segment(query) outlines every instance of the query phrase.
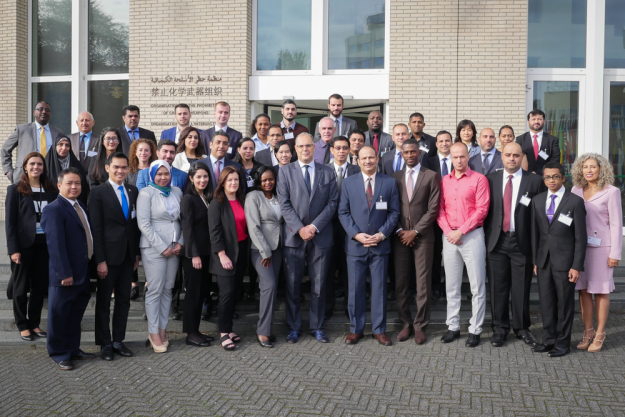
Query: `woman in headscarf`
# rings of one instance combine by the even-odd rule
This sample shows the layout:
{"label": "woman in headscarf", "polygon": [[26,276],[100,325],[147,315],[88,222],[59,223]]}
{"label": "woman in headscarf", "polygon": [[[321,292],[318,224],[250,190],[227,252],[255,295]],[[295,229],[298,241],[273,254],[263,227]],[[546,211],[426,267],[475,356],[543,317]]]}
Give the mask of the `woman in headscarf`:
{"label": "woman in headscarf", "polygon": [[66,136],[61,136],[54,141],[53,146],[51,146],[45,158],[45,162],[48,172],[48,177],[54,185],[59,173],[63,170],[70,167],[74,167],[79,170],[81,179],[81,195],[77,198],[87,205],[90,188],[87,179],[87,174],[83,166],[73,152],[70,139]]}
{"label": "woman in headscarf", "polygon": [[145,296],[145,307],[149,331],[149,342],[156,353],[163,353],[167,351],[168,344],[166,330],[168,321],[173,289],[179,261],[178,256],[182,250],[183,240],[180,222],[180,204],[182,197],[182,192],[179,188],[171,186],[171,167],[165,160],[156,160],[149,166],[149,186],[141,189],[137,202],[137,217],[139,228],[142,234],[140,242],[140,248],[145,271],[147,288]]}

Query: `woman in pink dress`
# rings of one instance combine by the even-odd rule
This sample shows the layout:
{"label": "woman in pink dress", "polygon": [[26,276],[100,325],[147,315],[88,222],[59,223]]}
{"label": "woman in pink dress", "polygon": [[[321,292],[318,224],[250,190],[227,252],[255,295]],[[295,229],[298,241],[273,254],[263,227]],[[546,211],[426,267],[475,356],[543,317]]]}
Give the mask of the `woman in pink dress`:
{"label": "woman in pink dress", "polygon": [[[587,213],[586,219],[588,240],[584,270],[580,274],[576,287],[579,292],[580,303],[585,332],[582,341],[576,348],[586,349],[590,352],[599,352],[605,340],[605,327],[609,312],[609,295],[614,289],[613,270],[621,258],[623,226],[623,219],[620,190],[612,185],[614,178],[613,169],[609,161],[599,154],[587,153],[578,158],[574,163],[572,168],[573,192],[584,199]],[[596,333],[593,327],[593,294],[596,307],[597,325]]]}

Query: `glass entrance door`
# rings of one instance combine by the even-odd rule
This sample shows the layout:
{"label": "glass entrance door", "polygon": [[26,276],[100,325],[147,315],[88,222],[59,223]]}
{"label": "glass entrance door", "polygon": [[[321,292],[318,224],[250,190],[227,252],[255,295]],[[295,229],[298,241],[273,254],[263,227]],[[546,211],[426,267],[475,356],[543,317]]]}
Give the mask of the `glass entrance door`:
{"label": "glass entrance door", "polygon": [[623,211],[625,214],[625,76],[606,76],[604,88],[604,147],[603,155],[607,157],[612,164],[615,176],[615,186],[619,187],[621,191],[621,198],[623,205]]}
{"label": "glass entrance door", "polygon": [[[305,126],[313,133],[318,122],[324,117],[328,116],[328,110],[313,109],[297,107],[298,114],[294,121]],[[371,111],[376,110],[383,112],[383,105],[378,105],[374,106],[370,106],[354,108],[344,108],[343,113],[344,116],[356,121],[359,130],[366,131],[368,128],[366,123],[369,114]],[[267,106],[267,112],[271,119],[271,123],[280,123],[282,119],[281,107],[273,106]]]}

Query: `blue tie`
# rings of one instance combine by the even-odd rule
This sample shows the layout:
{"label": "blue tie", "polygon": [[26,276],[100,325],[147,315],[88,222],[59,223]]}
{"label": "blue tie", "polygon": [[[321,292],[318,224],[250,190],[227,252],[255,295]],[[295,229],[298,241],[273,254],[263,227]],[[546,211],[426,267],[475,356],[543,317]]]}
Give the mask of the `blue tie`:
{"label": "blue tie", "polygon": [[120,185],[118,188],[119,189],[121,193],[121,197],[122,209],[124,213],[125,218],[128,219],[129,207],[128,202],[123,189],[123,186]]}
{"label": "blue tie", "polygon": [[310,168],[309,165],[304,165],[304,167],[306,170],[304,178],[308,194],[310,195],[311,193],[311,179],[308,168],[309,169]]}
{"label": "blue tie", "polygon": [[401,170],[401,164],[402,158],[401,153],[398,153],[398,156],[396,164],[394,171],[396,172],[400,170]]}
{"label": "blue tie", "polygon": [[447,160],[447,158],[443,158],[442,161],[442,168],[441,166],[442,177],[443,177],[449,174],[446,162]]}

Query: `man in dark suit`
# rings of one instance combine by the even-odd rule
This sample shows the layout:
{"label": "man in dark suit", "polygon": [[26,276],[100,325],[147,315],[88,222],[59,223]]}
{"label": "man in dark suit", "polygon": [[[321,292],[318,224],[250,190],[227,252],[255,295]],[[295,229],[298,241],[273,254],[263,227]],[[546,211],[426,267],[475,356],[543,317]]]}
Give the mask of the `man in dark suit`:
{"label": "man in dark suit", "polygon": [[80,348],[81,330],[81,321],[90,298],[90,291],[88,275],[88,265],[93,253],[93,242],[87,214],[87,207],[77,199],[81,192],[81,175],[77,168],[71,167],[60,172],[57,185],[60,195],[56,200],[45,207],[42,214],[41,225],[45,234],[50,257],[49,264],[48,314],[47,331],[47,347],[49,355],[57,364],[60,370],[70,370],[74,368],[72,360],[93,359],[95,355],[83,352]]}
{"label": "man in dark suit", "polygon": [[91,161],[97,154],[100,143],[100,139],[98,135],[94,134],[92,130],[95,122],[91,113],[84,111],[79,114],[76,122],[80,132],[69,134],[72,149],[75,155],[79,160],[87,172]]}
{"label": "man in dark suit", "polygon": [[138,106],[132,105],[123,106],[122,113],[122,118],[124,121],[124,126],[118,128],[118,133],[121,139],[122,145],[122,150],[124,154],[128,155],[132,141],[142,138],[152,140],[156,145],[157,143],[154,132],[150,130],[141,128],[139,127],[140,115],[140,110]]}
{"label": "man in dark suit", "polygon": [[[177,123],[174,127],[165,130],[161,133],[160,140],[167,139],[172,141],[178,145],[180,135],[184,129],[190,126],[191,113],[188,105],[184,103],[178,103],[174,108],[174,116]],[[198,129],[201,135],[202,130]]]}
{"label": "man in dark suit", "polygon": [[419,149],[427,154],[427,158],[431,158],[435,156],[437,152],[436,143],[436,138],[427,134],[423,132],[423,130],[426,124],[424,121],[424,117],[421,113],[415,112],[409,116],[409,125],[411,132],[411,137],[417,140],[419,145]]}
{"label": "man in dark suit", "polygon": [[[139,191],[134,185],[123,184],[128,172],[128,158],[123,153],[117,152],[109,156],[105,168],[109,175],[109,180],[91,191],[89,205],[94,243],[94,252],[98,275],[95,311],[95,343],[101,346],[101,358],[110,361],[114,359],[114,353],[128,357],[133,353],[123,344],[130,305],[130,294],[133,277],[133,271],[137,269],[139,257],[139,232],[136,216],[136,203]],[[114,290],[115,296],[115,305],[113,315],[113,337],[109,325],[111,296]]]}
{"label": "man in dark suit", "polygon": [[348,344],[355,344],[363,337],[366,320],[366,278],[368,272],[371,279],[371,322],[373,337],[381,344],[389,347],[392,343],[386,332],[386,311],[387,301],[386,288],[389,256],[391,251],[390,237],[396,227],[399,214],[399,201],[396,181],[392,178],[377,172],[378,158],[374,147],[365,145],[359,152],[359,165],[363,174],[347,177],[342,185],[338,215],[346,234],[344,242],[349,274],[348,308],[350,319],[350,333],[344,342]]}
{"label": "man in dark suit", "polygon": [[[425,330],[430,320],[430,303],[432,260],[434,237],[434,226],[438,214],[440,195],[440,177],[434,172],[421,166],[418,162],[422,153],[416,140],[411,138],[403,142],[402,149],[405,165],[403,169],[394,173],[393,177],[397,182],[399,191],[400,213],[396,230],[391,239],[392,243],[395,271],[397,310],[404,329],[396,336],[399,343],[407,340],[414,331],[416,344],[423,344],[426,340]],[[412,265],[415,271],[417,295],[416,299],[417,313],[413,321],[410,306],[410,285],[413,278]]]}
{"label": "man in dark suit", "polygon": [[492,173],[487,176],[490,190],[490,201],[489,212],[484,224],[486,247],[490,277],[490,296],[493,334],[491,338],[491,346],[502,347],[510,329],[510,297],[512,297],[513,330],[516,336],[530,346],[534,346],[538,343],[528,328],[531,326],[529,306],[532,271],[531,233],[532,226],[530,205],[533,198],[544,190],[544,184],[540,176],[520,169],[523,156],[521,147],[516,143],[509,143],[503,150],[502,155],[504,170]]}
{"label": "man in dark suit", "polygon": [[[401,123],[394,126],[392,131],[393,135],[392,137],[394,144],[394,148],[380,157],[380,162],[379,171],[390,176],[394,173],[404,168],[405,162],[401,153],[401,148],[404,141],[409,138],[409,129],[407,125]],[[429,161],[426,152],[422,152],[420,158],[419,163],[425,168],[429,168]]]}
{"label": "man in dark suit", "polygon": [[395,149],[395,144],[391,135],[382,131],[383,123],[382,115],[379,111],[375,110],[368,115],[367,124],[369,128],[365,133],[365,145],[372,146],[376,151],[378,156],[380,157],[385,153]]}
{"label": "man in dark suit", "polygon": [[[246,178],[245,171],[241,165],[227,158],[227,154],[230,142],[230,139],[226,133],[226,132],[219,130],[214,135],[209,145],[210,155],[206,158],[199,160],[208,166],[210,170],[211,181],[214,188],[217,185],[220,174],[224,167],[232,166],[240,171],[242,180]],[[246,184],[244,180],[242,186],[245,188]]]}
{"label": "man in dark suit", "polygon": [[[334,283],[335,279],[335,271],[338,271],[338,279],[341,284],[341,288],[344,294],[343,308],[348,317],[347,309],[348,279],[347,263],[346,262],[344,244],[345,232],[340,223],[337,212],[334,216],[332,221],[335,245],[332,254],[332,260],[330,270],[326,284],[325,321],[332,317],[337,296]],[[350,148],[348,139],[344,136],[340,136],[333,139],[331,145],[331,149],[334,160],[326,165],[335,172],[340,204],[340,191],[343,180],[348,177],[361,172],[360,167],[347,162],[347,158]]]}
{"label": "man in dark suit", "polygon": [[206,150],[210,149],[210,143],[215,134],[216,131],[224,131],[227,135],[229,139],[229,145],[227,149],[226,157],[229,161],[235,158],[238,144],[242,138],[242,133],[228,126],[228,122],[230,117],[230,107],[228,103],[224,101],[221,101],[215,104],[215,109],[214,113],[215,117],[215,125],[207,130],[201,132],[200,137]]}
{"label": "man in dark suit", "polygon": [[338,194],[335,174],[331,168],[313,161],[314,145],[312,135],[303,132],[296,139],[296,151],[298,155],[298,161],[283,166],[280,170],[277,185],[277,192],[284,221],[282,229],[282,236],[284,240],[284,262],[287,285],[287,295],[286,318],[289,329],[288,343],[297,343],[301,330],[300,287],[304,272],[305,261],[308,263],[308,270],[311,283],[311,299],[309,332],[320,342],[325,343],[330,342],[323,329],[325,309],[325,287],[328,276],[334,239],[332,227],[332,219],[336,211],[338,202]]}
{"label": "man in dark suit", "polygon": [[[23,173],[22,165],[25,158],[30,152],[39,152],[45,157],[49,148],[53,145],[57,139],[66,135],[58,128],[50,125],[49,121],[51,117],[51,109],[48,103],[41,101],[36,103],[33,115],[35,121],[27,124],[17,125],[15,129],[3,145],[0,154],[2,161],[2,166],[5,174],[11,183],[18,183]],[[13,150],[18,147],[17,159],[14,167],[12,161],[12,156]]]}
{"label": "man in dark suit", "polygon": [[533,352],[549,352],[549,357],[561,357],[570,352],[571,332],[574,318],[575,294],[575,285],[584,266],[587,244],[586,221],[586,212],[584,200],[564,188],[565,176],[564,168],[559,162],[550,162],[544,165],[543,179],[548,191],[537,195],[532,200],[532,247],[535,273],[537,274],[541,313],[543,321],[543,343],[533,348]]}
{"label": "man in dark suit", "polygon": [[293,146],[295,145],[295,138],[301,133],[310,133],[307,127],[294,121],[297,114],[297,107],[295,101],[288,99],[283,102],[281,113],[283,118],[280,124],[285,139]]}
{"label": "man in dark suit", "polygon": [[278,161],[275,155],[275,151],[274,149],[277,143],[284,140],[283,131],[281,125],[275,124],[270,126],[267,135],[269,147],[265,149],[259,151],[255,153],[254,157],[256,161],[264,165],[268,166],[272,166],[279,165]]}
{"label": "man in dark suit", "polygon": [[542,175],[543,167],[549,162],[560,162],[561,154],[559,146],[559,139],[543,131],[545,123],[545,114],[542,110],[536,109],[528,113],[527,119],[530,131],[516,138],[516,142],[520,144],[524,153],[527,157],[528,165],[528,171]]}
{"label": "man in dark suit", "polygon": [[350,151],[347,158],[348,162],[353,165],[357,165],[357,156],[360,149],[364,146],[365,142],[365,134],[360,130],[356,129],[347,136],[349,140],[350,144]]}
{"label": "man in dark suit", "polygon": [[481,173],[485,176],[489,174],[503,169],[503,164],[500,151],[495,148],[496,139],[495,132],[490,128],[486,128],[481,131],[478,139],[480,146],[480,153],[473,156],[469,161],[470,168],[475,171]]}
{"label": "man in dark suit", "polygon": [[[351,132],[357,129],[357,124],[355,120],[343,116],[342,113],[344,106],[344,101],[342,96],[338,94],[334,94],[329,97],[328,108],[330,112],[329,116],[333,121],[335,128],[334,136],[349,136]],[[321,140],[320,126],[320,122],[316,124],[314,139],[315,143]]]}

